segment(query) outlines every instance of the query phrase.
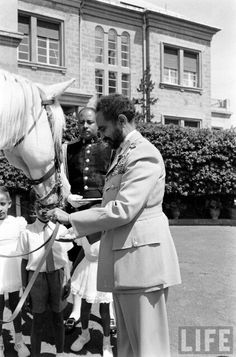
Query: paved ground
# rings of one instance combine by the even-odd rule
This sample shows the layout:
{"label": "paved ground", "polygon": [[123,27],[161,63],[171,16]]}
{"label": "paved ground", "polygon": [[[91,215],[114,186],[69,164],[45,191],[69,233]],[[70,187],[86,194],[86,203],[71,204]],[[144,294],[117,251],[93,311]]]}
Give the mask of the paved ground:
{"label": "paved ground", "polygon": [[[182,356],[178,353],[178,328],[184,326],[231,326],[235,328],[234,335],[234,342],[235,350],[233,356],[236,356],[236,227],[214,226],[172,226],[171,230],[173,234],[180,261],[183,284],[170,289],[168,305],[171,345],[172,357]],[[102,350],[102,338],[100,320],[96,315],[98,310],[95,308],[90,325],[92,338],[88,345],[76,356],[91,356],[96,357],[101,356]],[[54,347],[52,347],[53,341],[52,329],[48,320],[46,323],[44,341],[42,345],[42,357],[53,357],[55,352]],[[13,349],[12,334],[12,325],[4,325],[4,337],[6,348],[6,357],[17,357]],[[80,324],[73,334],[66,336],[65,356],[71,357],[75,357],[76,354],[71,353],[69,347],[75,339],[80,331]],[[31,317],[27,314],[24,318],[24,332],[26,343],[30,344],[29,338],[31,321]],[[113,336],[112,341],[114,348],[114,356],[116,356],[116,340]],[[213,356],[228,356],[227,353],[218,353]],[[197,357],[207,357],[203,354],[198,354]],[[193,356],[193,354],[185,354],[184,357]],[[9,313],[6,309],[6,318]]]}

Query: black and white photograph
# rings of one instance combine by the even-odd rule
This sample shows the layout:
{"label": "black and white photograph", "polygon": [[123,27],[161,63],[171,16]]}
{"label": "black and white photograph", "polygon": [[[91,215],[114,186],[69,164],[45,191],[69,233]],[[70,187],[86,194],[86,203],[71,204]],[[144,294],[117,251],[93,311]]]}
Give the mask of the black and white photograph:
{"label": "black and white photograph", "polygon": [[0,357],[236,357],[236,46],[236,0],[0,0]]}

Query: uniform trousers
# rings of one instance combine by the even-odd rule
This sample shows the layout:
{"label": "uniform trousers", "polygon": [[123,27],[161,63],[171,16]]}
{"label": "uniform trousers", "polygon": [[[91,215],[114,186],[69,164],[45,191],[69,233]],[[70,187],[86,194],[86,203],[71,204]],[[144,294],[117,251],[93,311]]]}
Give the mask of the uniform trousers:
{"label": "uniform trousers", "polygon": [[168,289],[162,289],[146,293],[142,292],[138,293],[113,293],[113,296],[117,321],[117,357],[170,357],[170,349],[168,323],[167,319],[166,302]]}

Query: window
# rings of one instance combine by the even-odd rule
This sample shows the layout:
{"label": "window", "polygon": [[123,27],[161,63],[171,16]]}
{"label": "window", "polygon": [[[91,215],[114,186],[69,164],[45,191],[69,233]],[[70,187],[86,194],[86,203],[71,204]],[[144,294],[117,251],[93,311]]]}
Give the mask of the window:
{"label": "window", "polygon": [[122,93],[128,97],[130,94],[130,36],[126,31],[119,34],[113,29],[109,29],[108,31],[104,31],[100,26],[95,27],[95,40],[94,44],[95,58],[95,86],[96,92],[99,96],[103,94],[109,94],[117,92]]}
{"label": "window", "polygon": [[197,87],[198,83],[197,78],[197,54],[186,51],[184,51],[184,72],[183,85],[189,87]]}
{"label": "window", "polygon": [[61,36],[62,30],[62,22],[56,22],[52,19],[44,19],[38,18],[32,14],[32,16],[19,14],[18,19],[18,27],[19,31],[24,33],[23,39],[19,46],[18,51],[18,60],[29,61],[33,62],[35,64],[37,63],[45,65],[60,66],[62,65],[62,40]]}
{"label": "window", "polygon": [[202,122],[198,119],[182,118],[168,116],[164,116],[164,124],[167,125],[176,125],[182,127],[196,128],[200,128],[200,123]]}
{"label": "window", "polygon": [[108,34],[108,64],[113,65],[117,65],[117,36],[115,31],[114,30],[110,30]]}
{"label": "window", "polygon": [[42,63],[54,65],[59,65],[59,53],[60,47],[59,49],[60,44],[59,37],[59,25],[57,24],[49,23],[44,21],[38,20],[37,23],[37,62]]}
{"label": "window", "polygon": [[117,92],[117,74],[118,73],[114,72],[109,71],[109,77],[108,88],[108,92],[109,94]]}
{"label": "window", "polygon": [[184,120],[184,125],[185,127],[198,128],[200,127],[200,122],[198,121]]}
{"label": "window", "polygon": [[177,84],[178,84],[179,80],[178,67],[178,51],[175,49],[170,48],[166,47],[164,50],[164,80],[166,83]]}
{"label": "window", "polygon": [[130,84],[129,75],[130,74],[122,73],[121,84],[121,89],[122,89],[121,91],[124,96],[129,96],[129,88]]}
{"label": "window", "polygon": [[177,119],[165,118],[165,122],[164,120],[165,125],[175,125],[180,126],[180,121]]}
{"label": "window", "polygon": [[123,33],[121,37],[121,65],[124,67],[129,67],[129,35],[125,33]]}
{"label": "window", "polygon": [[18,31],[24,34],[24,36],[19,46],[18,51],[18,58],[22,60],[29,61],[30,59],[30,26],[29,17],[21,16],[19,16],[18,21]]}
{"label": "window", "polygon": [[103,63],[104,49],[104,32],[102,28],[98,27],[95,30],[95,61],[99,63]]}
{"label": "window", "polygon": [[99,96],[103,94],[104,78],[104,72],[102,70],[96,69],[95,72],[95,81],[96,91]]}
{"label": "window", "polygon": [[200,88],[200,53],[197,51],[186,49],[178,48],[173,46],[167,45],[163,45],[162,54],[163,58],[162,79],[163,83],[180,86],[192,88]]}

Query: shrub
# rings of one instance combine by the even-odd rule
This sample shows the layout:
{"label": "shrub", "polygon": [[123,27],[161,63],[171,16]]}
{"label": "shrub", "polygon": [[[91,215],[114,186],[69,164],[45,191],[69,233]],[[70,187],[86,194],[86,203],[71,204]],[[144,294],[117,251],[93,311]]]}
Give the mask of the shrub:
{"label": "shrub", "polygon": [[150,140],[160,151],[163,156],[166,167],[166,194],[189,196],[187,195],[206,195],[223,194],[232,195],[235,193],[236,181],[236,134],[235,130],[227,130],[213,131],[209,129],[200,129],[182,128],[169,125],[167,126],[151,124],[139,124],[138,127],[142,134]]}

